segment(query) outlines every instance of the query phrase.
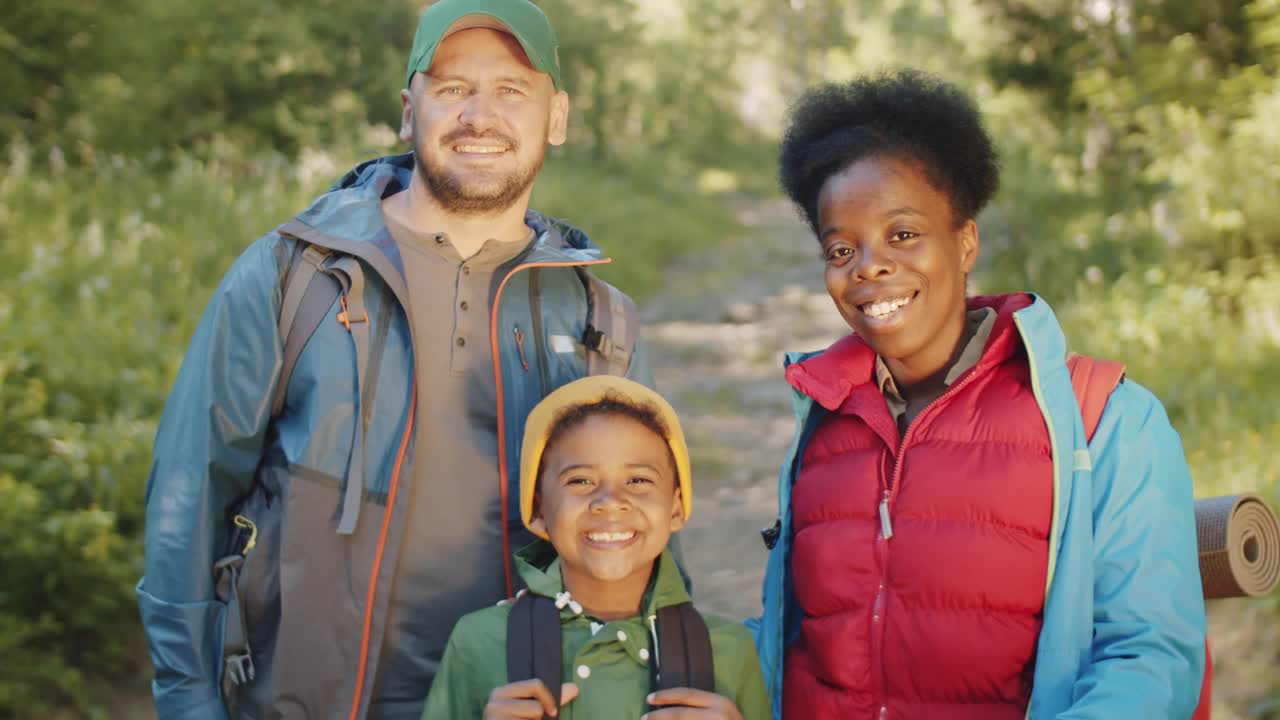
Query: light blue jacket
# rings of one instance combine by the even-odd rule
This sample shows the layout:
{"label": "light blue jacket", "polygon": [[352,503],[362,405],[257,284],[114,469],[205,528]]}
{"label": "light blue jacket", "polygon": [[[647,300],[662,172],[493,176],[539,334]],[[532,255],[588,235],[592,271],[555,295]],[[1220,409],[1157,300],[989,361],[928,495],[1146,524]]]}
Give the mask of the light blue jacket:
{"label": "light blue jacket", "polygon": [[[1139,384],[1125,380],[1112,392],[1092,443],[1088,443],[1065,361],[1066,340],[1053,312],[1041,298],[1013,315],[1026,349],[1035,394],[1050,435],[1055,484],[1044,620],[1038,644],[1029,717],[1036,719],[1189,718],[1196,706],[1205,662],[1205,614],[1198,566],[1191,478],[1180,441],[1159,401]],[[780,534],[769,556],[763,592],[763,617],[747,621],[754,631],[775,718],[782,718],[784,648],[797,637],[800,619],[790,569],[792,522],[789,497],[807,442],[826,411],[811,398],[795,390],[796,433],[782,468],[778,487]],[[787,355],[787,365],[817,353]]]}

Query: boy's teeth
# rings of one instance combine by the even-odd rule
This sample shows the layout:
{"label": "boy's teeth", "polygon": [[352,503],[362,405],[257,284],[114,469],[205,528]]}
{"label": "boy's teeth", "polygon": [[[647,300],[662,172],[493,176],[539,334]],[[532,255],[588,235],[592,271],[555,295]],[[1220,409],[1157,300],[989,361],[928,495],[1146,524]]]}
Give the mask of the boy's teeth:
{"label": "boy's teeth", "polygon": [[631,539],[634,535],[633,531],[625,532],[594,532],[588,534],[588,538],[595,542],[621,542]]}
{"label": "boy's teeth", "polygon": [[869,316],[875,318],[884,317],[894,312],[911,300],[911,297],[902,297],[873,302],[863,306],[863,312]]}

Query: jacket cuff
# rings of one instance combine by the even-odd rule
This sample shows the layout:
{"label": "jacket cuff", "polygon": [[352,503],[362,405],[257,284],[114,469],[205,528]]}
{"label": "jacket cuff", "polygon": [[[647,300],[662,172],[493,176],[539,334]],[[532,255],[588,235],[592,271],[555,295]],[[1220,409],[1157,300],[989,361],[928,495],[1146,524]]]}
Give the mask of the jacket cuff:
{"label": "jacket cuff", "polygon": [[221,658],[226,608],[224,604],[215,600],[192,602],[170,602],[162,600],[143,589],[145,578],[136,590],[142,620],[155,673],[152,686],[158,717],[165,719],[176,718],[195,720],[223,720],[226,716],[221,691]]}

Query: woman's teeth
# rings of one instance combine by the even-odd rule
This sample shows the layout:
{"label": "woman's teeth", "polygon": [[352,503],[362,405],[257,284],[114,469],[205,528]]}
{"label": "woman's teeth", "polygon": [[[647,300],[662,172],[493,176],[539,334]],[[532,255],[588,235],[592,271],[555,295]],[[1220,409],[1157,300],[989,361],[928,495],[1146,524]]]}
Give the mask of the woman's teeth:
{"label": "woman's teeth", "polygon": [[860,306],[862,312],[872,318],[881,318],[890,315],[911,301],[913,297],[907,296],[906,297],[886,299],[877,301]]}

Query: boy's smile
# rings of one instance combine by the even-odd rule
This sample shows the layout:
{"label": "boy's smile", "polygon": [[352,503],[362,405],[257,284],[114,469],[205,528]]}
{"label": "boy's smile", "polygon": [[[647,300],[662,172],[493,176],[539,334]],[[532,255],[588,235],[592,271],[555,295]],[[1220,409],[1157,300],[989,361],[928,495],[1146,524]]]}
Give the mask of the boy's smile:
{"label": "boy's smile", "polygon": [[546,533],[560,556],[565,588],[594,615],[605,620],[607,615],[630,616],[637,612],[656,558],[663,552],[671,534],[685,524],[671,453],[665,439],[633,418],[614,414],[596,414],[563,431],[546,452],[538,485],[538,500],[530,528]]}

